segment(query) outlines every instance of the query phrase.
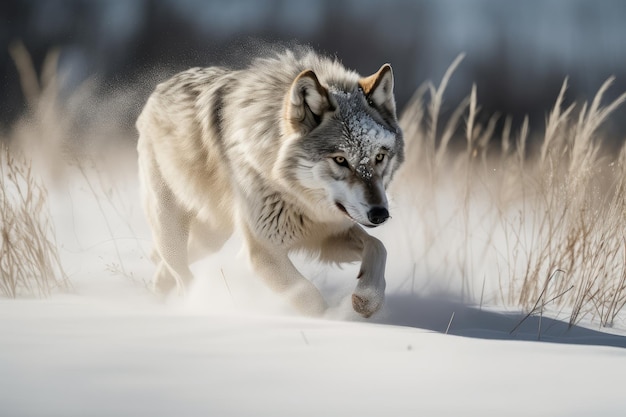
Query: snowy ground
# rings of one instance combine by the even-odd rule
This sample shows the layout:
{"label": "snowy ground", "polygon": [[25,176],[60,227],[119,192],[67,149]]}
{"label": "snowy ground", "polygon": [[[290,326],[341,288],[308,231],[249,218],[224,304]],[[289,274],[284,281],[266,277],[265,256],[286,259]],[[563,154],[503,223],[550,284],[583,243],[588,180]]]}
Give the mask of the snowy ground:
{"label": "snowy ground", "polygon": [[437,294],[427,277],[416,276],[402,249],[403,222],[399,215],[377,232],[389,249],[388,294],[384,310],[371,320],[360,319],[349,310],[349,294],[355,283],[356,265],[340,269],[316,265],[299,258],[298,263],[334,306],[324,320],[299,317],[251,275],[235,237],[221,253],[193,266],[199,279],[186,297],[158,300],[145,288],[153,269],[146,256],[150,247],[149,234],[139,206],[133,170],[120,172],[112,187],[96,179],[71,181],[52,193],[52,209],[65,266],[74,286],[73,293],[38,299],[0,300],[0,415],[5,416],[515,416],[624,416],[626,409],[622,382],[626,373],[626,332],[618,329],[598,331],[592,322],[568,330],[565,313],[556,312],[524,320],[524,314],[487,306],[472,305],[449,292]]}

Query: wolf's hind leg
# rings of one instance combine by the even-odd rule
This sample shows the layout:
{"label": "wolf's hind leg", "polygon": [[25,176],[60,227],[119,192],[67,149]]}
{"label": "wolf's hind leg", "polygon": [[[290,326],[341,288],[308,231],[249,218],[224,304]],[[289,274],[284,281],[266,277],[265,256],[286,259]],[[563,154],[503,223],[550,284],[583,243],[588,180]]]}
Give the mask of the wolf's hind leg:
{"label": "wolf's hind leg", "polygon": [[144,206],[151,228],[153,239],[154,249],[151,257],[157,267],[153,283],[155,291],[165,295],[177,287],[181,293],[193,277],[188,265],[187,244],[189,232],[189,222],[190,216],[177,203],[175,197],[163,179],[156,165],[152,159],[144,158],[140,160],[140,171],[144,189]]}
{"label": "wolf's hind leg", "polygon": [[188,252],[188,259],[190,264],[201,259],[206,256],[219,250],[233,233],[233,227],[231,221],[224,221],[225,224],[217,225],[211,225],[206,222],[195,220],[191,222],[189,229]]}
{"label": "wolf's hind leg", "polygon": [[178,207],[169,192],[170,196],[165,196],[158,204],[155,215],[157,219],[152,228],[155,247],[159,259],[154,281],[155,290],[162,293],[168,293],[177,285],[179,292],[184,292],[185,288],[191,281],[193,276],[189,267],[187,248],[189,233],[189,215]]}

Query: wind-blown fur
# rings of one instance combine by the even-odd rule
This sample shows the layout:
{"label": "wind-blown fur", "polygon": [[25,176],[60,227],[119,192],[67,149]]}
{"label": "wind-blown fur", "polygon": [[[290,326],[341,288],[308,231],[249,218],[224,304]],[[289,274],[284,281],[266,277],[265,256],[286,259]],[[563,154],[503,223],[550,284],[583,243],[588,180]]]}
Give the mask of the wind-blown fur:
{"label": "wind-blown fur", "polygon": [[322,260],[335,262],[362,261],[358,284],[352,298],[355,310],[366,317],[378,310],[383,303],[385,284],[384,275],[386,252],[383,243],[367,234],[359,224],[370,227],[378,226],[389,217],[385,189],[403,158],[403,142],[396,115],[391,67],[386,63],[376,74],[365,78],[345,68],[337,61],[304,50],[297,52],[287,51],[255,60],[247,69],[233,70],[221,67],[194,68],[176,75],[156,88],[137,121],[139,165],[144,204],[155,242],[155,288],[167,292],[177,285],[181,290],[192,278],[189,263],[221,247],[237,226],[242,232],[253,269],[275,290],[284,293],[297,308],[307,314],[323,314],[326,304],[318,290],[294,267],[287,255],[293,250],[306,250],[318,255]]}

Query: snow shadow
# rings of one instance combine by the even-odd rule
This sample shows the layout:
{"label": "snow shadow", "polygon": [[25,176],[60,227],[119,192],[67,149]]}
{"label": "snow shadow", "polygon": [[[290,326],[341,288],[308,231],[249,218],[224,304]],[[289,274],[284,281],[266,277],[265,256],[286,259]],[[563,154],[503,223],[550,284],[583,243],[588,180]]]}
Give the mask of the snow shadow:
{"label": "snow shadow", "polygon": [[536,315],[527,317],[524,313],[508,313],[496,312],[448,299],[443,296],[431,296],[425,297],[413,295],[392,293],[387,296],[384,309],[380,314],[370,320],[377,323],[412,327],[461,336],[487,339],[537,341],[557,343],[606,346],[626,348],[626,337],[619,335],[598,331],[580,326],[569,327],[569,322]]}

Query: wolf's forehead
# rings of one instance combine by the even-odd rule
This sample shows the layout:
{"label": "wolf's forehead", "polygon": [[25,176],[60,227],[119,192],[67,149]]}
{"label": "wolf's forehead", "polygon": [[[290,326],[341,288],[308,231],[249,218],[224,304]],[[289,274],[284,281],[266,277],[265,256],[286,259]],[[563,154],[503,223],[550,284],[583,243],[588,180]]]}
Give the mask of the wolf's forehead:
{"label": "wolf's forehead", "polygon": [[332,91],[333,96],[337,102],[343,130],[344,142],[341,147],[343,151],[352,156],[360,158],[358,163],[368,163],[360,160],[368,157],[381,148],[385,148],[392,151],[395,145],[396,138],[395,134],[387,129],[373,118],[364,107],[364,102],[363,98],[359,96],[361,92]]}

